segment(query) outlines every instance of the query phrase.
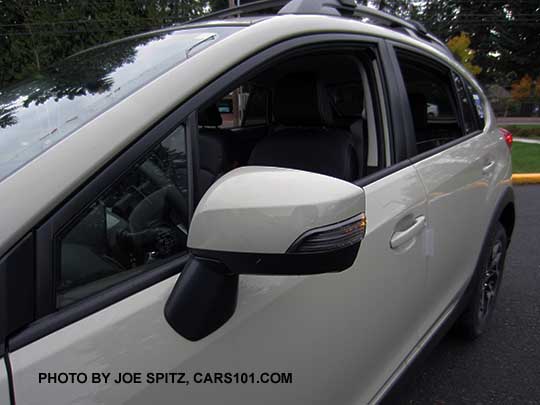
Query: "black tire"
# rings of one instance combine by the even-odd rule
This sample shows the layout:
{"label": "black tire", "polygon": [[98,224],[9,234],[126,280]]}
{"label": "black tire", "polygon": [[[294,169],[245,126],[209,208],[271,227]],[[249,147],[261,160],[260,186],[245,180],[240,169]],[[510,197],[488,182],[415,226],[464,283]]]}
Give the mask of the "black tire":
{"label": "black tire", "polygon": [[478,266],[472,281],[473,285],[468,303],[456,324],[456,331],[462,336],[470,340],[474,340],[485,332],[495,308],[496,301],[502,280],[504,265],[508,243],[508,238],[504,228],[499,222],[490,233],[487,245],[484,249]]}

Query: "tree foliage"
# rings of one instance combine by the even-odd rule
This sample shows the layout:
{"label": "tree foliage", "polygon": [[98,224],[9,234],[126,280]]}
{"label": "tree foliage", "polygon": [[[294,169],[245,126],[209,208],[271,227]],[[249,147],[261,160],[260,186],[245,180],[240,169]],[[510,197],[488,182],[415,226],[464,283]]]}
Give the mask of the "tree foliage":
{"label": "tree foliage", "polygon": [[475,62],[482,70],[478,75],[481,82],[506,85],[528,74],[534,77],[540,74],[540,7],[539,1],[517,0],[448,0],[444,1],[434,0],[415,1],[399,0],[369,0],[369,4],[383,10],[420,21],[434,34],[445,41],[457,36],[464,32],[469,33],[470,43],[469,48],[474,50]]}
{"label": "tree foliage", "polygon": [[227,0],[210,0],[209,2],[209,6],[210,10],[215,11],[222,10],[228,8],[229,4],[229,1]]}
{"label": "tree foliage", "polygon": [[517,101],[524,101],[534,97],[540,94],[537,90],[540,88],[538,80],[534,84],[531,75],[526,74],[518,81],[512,83],[511,90],[511,94],[513,99]]}
{"label": "tree foliage", "polygon": [[449,48],[455,56],[472,74],[477,75],[483,70],[480,66],[473,64],[473,61],[475,57],[475,51],[470,48],[471,41],[468,33],[462,33],[450,39],[447,43]]}
{"label": "tree foliage", "polygon": [[536,77],[540,72],[540,48],[538,44],[540,40],[540,6],[538,2],[518,0],[450,0],[443,2],[435,0],[427,0],[422,6],[418,18],[433,32],[442,39],[447,40],[463,32],[469,33],[471,42],[470,48],[475,50],[475,64],[480,66],[482,70],[478,76],[481,82],[506,85],[528,73]]}

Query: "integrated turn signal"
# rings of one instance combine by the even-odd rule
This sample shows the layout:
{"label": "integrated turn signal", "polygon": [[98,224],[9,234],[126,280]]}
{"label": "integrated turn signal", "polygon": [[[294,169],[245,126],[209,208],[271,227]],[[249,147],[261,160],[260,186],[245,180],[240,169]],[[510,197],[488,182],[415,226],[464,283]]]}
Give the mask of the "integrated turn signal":
{"label": "integrated turn signal", "polygon": [[291,246],[288,250],[289,253],[319,253],[338,250],[360,243],[364,239],[367,221],[365,214],[362,213],[345,221],[334,224],[310,230],[301,235]]}

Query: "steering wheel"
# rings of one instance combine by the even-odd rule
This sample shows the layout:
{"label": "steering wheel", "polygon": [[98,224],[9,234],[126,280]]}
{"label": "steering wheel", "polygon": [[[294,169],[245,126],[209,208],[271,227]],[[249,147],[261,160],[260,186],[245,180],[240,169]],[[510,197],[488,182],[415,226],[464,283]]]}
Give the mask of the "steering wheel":
{"label": "steering wheel", "polygon": [[158,166],[148,159],[137,168],[144,177],[150,180],[157,190],[147,196],[135,206],[128,219],[129,229],[122,232],[121,238],[124,244],[129,245],[139,251],[143,250],[155,257],[166,257],[185,249],[187,239],[187,235],[179,228],[178,223],[186,228],[188,216],[188,204],[186,199],[178,189]]}

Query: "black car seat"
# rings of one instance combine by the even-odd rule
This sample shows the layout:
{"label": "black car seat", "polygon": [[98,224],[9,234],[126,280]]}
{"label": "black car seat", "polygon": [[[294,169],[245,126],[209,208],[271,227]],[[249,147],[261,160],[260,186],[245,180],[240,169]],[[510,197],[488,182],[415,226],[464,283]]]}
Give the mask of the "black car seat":
{"label": "black car seat", "polygon": [[344,129],[332,127],[329,116],[330,105],[325,89],[314,73],[310,72],[290,73],[278,81],[274,90],[273,107],[274,118],[278,125],[273,132],[261,140],[252,151],[248,165],[272,166],[290,168],[314,172],[350,181],[356,179],[358,174],[357,163],[357,155],[355,150],[351,133]]}
{"label": "black car seat", "polygon": [[332,109],[332,114],[329,118],[336,127],[347,129],[351,132],[353,142],[358,159],[358,178],[365,176],[367,171],[368,151],[368,140],[367,119],[365,118],[364,95],[362,84],[349,82],[343,83],[329,83],[325,85]]}
{"label": "black car seat", "polygon": [[420,153],[431,148],[432,146],[429,141],[431,136],[428,124],[427,103],[427,99],[425,95],[420,93],[413,93],[409,95],[409,100],[416,137],[417,148],[419,153]]}
{"label": "black car seat", "polygon": [[222,123],[222,118],[217,106],[214,104],[199,112],[199,163],[200,167],[199,174],[199,199],[203,195],[210,186],[222,175],[228,170],[228,142],[230,139],[230,131],[218,128]]}

